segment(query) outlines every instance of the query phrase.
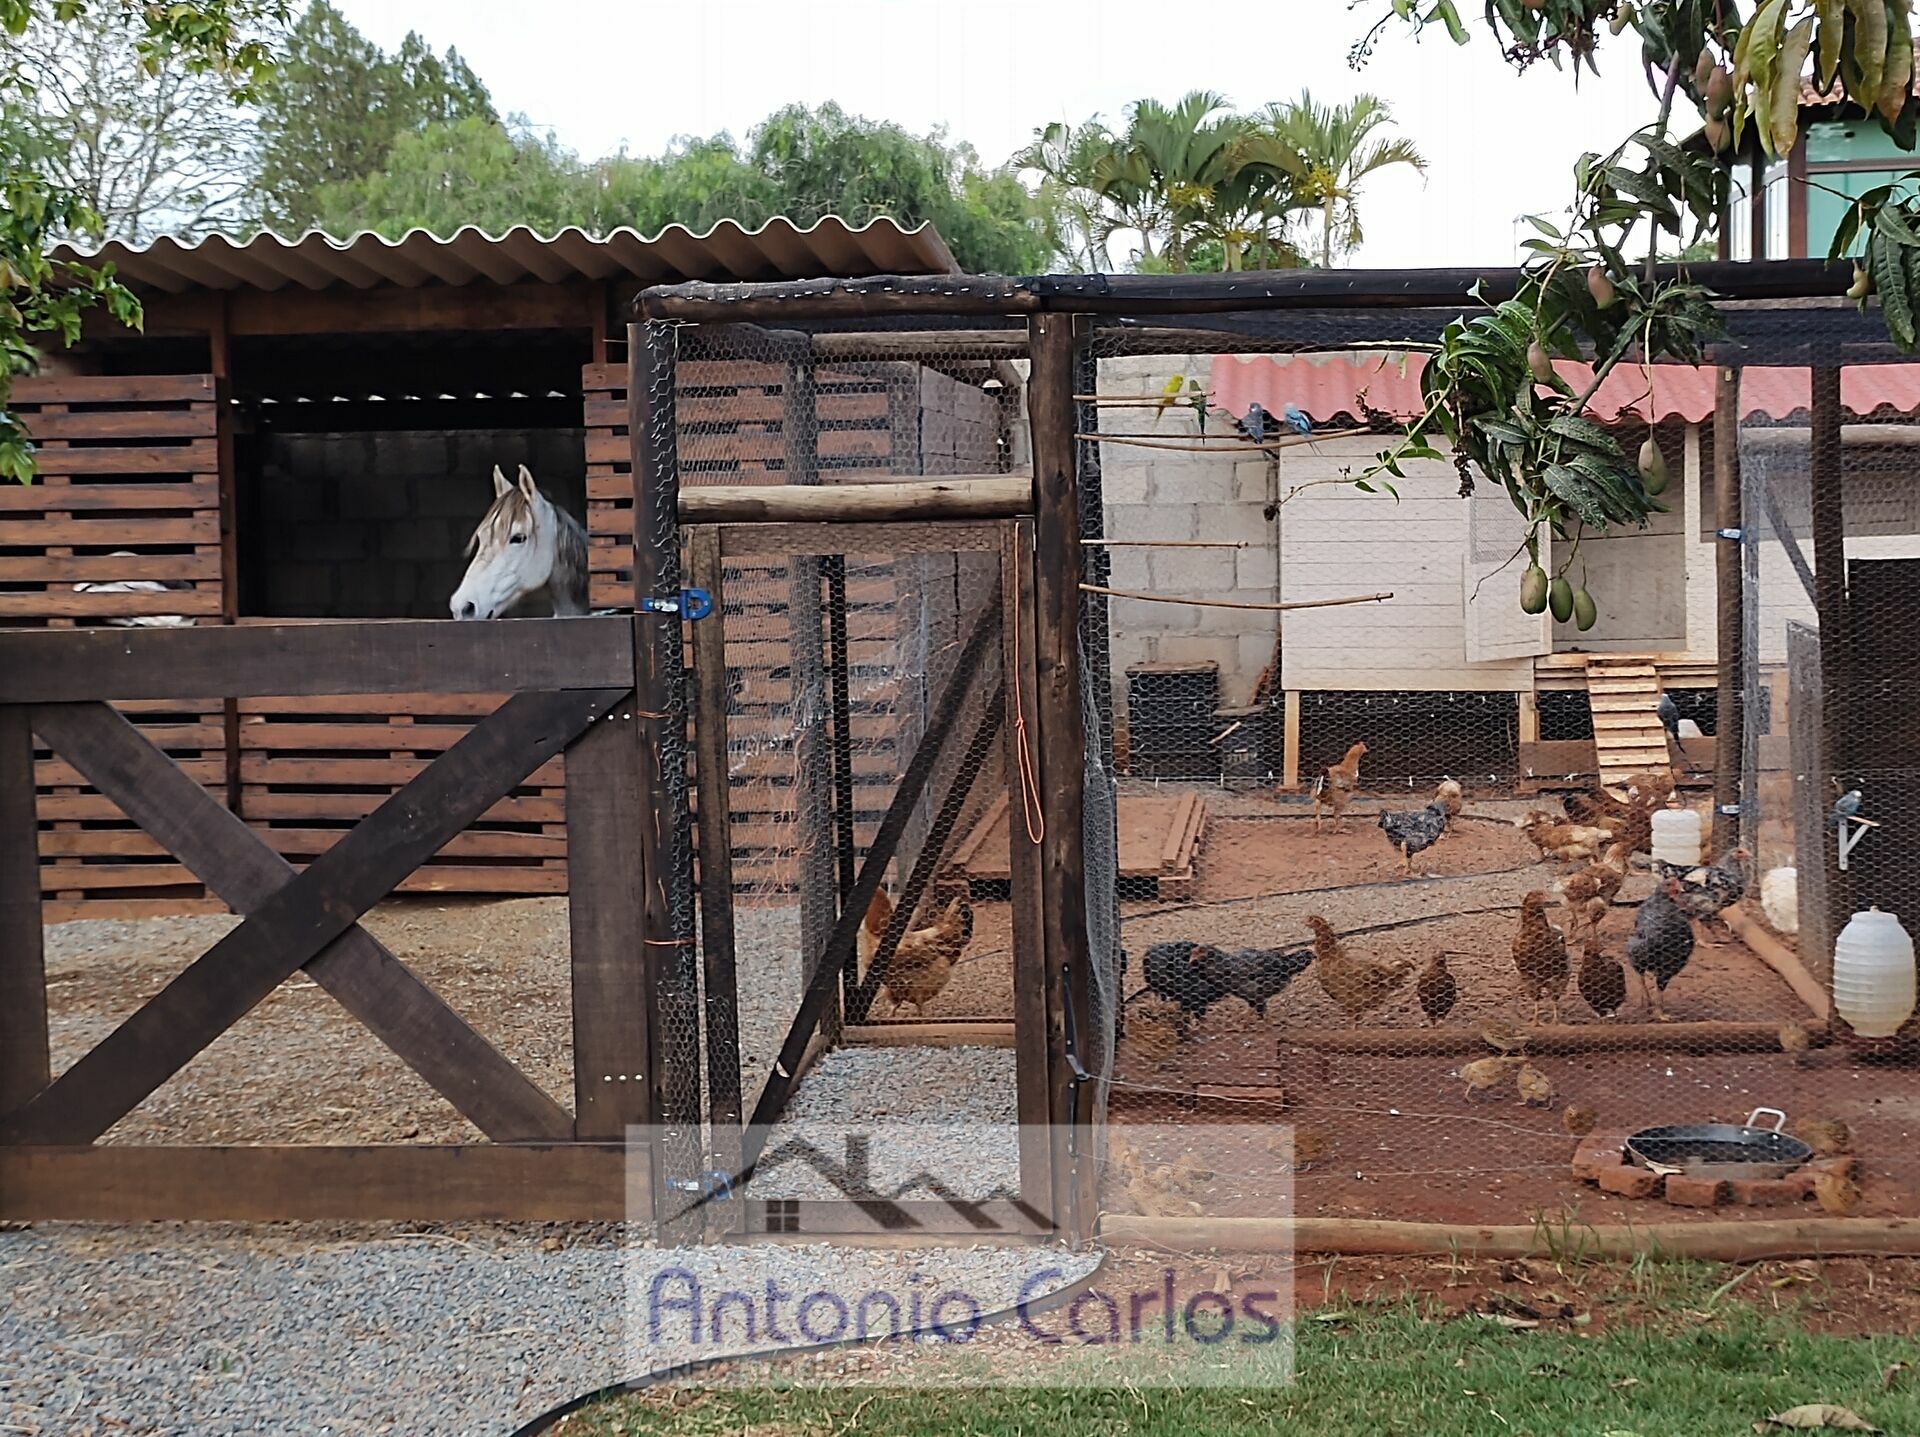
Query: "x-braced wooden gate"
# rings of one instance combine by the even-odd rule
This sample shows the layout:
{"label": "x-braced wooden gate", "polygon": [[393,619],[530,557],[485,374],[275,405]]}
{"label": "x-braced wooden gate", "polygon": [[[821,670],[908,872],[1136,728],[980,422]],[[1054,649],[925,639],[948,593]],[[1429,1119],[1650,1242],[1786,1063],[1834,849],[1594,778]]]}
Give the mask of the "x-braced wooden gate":
{"label": "x-braced wooden gate", "polygon": [[[650,1219],[649,1150],[626,1144],[630,1126],[649,1123],[661,1084],[646,1002],[637,814],[643,813],[633,619],[608,617],[470,625],[414,622],[0,634],[0,1217],[91,1219]],[[568,765],[568,833],[574,866],[571,941],[575,1107],[570,1115],[364,929],[358,919],[463,828],[563,751]],[[112,707],[117,701],[410,692],[509,695],[499,707],[303,871],[295,870]],[[155,1147],[97,1141],[289,976],[302,969],[489,1139],[474,1145]],[[84,1055],[52,1077],[35,828],[35,736],[67,761],[244,918],[242,922]]]}

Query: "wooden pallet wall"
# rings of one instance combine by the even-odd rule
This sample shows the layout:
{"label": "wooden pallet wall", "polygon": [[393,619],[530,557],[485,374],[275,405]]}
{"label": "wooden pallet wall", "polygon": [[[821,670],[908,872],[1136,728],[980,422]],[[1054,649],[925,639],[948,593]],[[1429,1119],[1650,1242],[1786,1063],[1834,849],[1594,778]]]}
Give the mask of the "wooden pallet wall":
{"label": "wooden pallet wall", "polygon": [[[36,444],[37,473],[32,484],[0,483],[0,623],[12,627],[62,628],[174,615],[202,624],[224,622],[230,599],[223,575],[219,391],[210,375],[24,377],[14,382],[11,403]],[[221,907],[198,881],[68,764],[41,750],[36,769],[45,911],[51,922],[82,916],[123,916]],[[196,780],[225,798],[228,779],[225,715],[220,705],[145,702],[119,707]],[[163,580],[192,586],[163,592],[76,591],[74,585]]]}

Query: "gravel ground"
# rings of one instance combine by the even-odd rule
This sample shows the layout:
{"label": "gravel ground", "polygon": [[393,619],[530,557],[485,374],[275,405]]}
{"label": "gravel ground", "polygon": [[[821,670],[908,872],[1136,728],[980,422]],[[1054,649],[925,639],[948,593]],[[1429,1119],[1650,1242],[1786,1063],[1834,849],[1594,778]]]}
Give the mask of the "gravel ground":
{"label": "gravel ground", "polygon": [[684,1315],[650,1342],[643,1304],[638,1328],[626,1328],[629,1293],[644,1295],[661,1269],[686,1268],[706,1287],[762,1290],[769,1279],[802,1294],[831,1280],[834,1290],[908,1292],[919,1281],[967,1293],[987,1311],[1011,1304],[1031,1275],[1056,1267],[1071,1281],[1096,1260],[1051,1249],[987,1248],[908,1252],[801,1247],[626,1249],[608,1232],[341,1233],[323,1229],[84,1229],[53,1225],[0,1234],[0,1261],[10,1293],[0,1317],[0,1431],[80,1437],[120,1434],[214,1437],[246,1433],[493,1437],[582,1392],[700,1357],[785,1344],[723,1326],[721,1344],[688,1344]]}

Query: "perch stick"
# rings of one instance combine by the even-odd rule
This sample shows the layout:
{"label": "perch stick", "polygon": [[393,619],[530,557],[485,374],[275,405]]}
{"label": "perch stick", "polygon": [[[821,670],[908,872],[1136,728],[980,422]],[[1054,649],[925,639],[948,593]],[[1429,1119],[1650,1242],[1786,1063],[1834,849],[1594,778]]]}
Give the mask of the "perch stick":
{"label": "perch stick", "polygon": [[1283,602],[1270,602],[1204,599],[1119,589],[1083,583],[1079,585],[1080,591],[1118,598],[1192,606],[1276,612],[1349,605],[1390,600],[1395,596],[1389,591],[1327,599]]}
{"label": "perch stick", "polygon": [[1825,1218],[1754,1221],[1745,1220],[1597,1225],[1571,1221],[1563,1232],[1549,1224],[1478,1225],[1343,1218],[1171,1218],[1102,1213],[1099,1234],[1110,1244],[1136,1242],[1198,1250],[1373,1255],[1451,1255],[1518,1258],[1554,1256],[1556,1242],[1598,1257],[1646,1256],[1739,1262],[1805,1256],[1920,1254],[1920,1218]]}
{"label": "perch stick", "polygon": [[1216,443],[1207,436],[1195,436],[1186,440],[1162,439],[1095,432],[1075,433],[1075,440],[1126,445],[1179,452],[1228,454],[1241,452],[1264,453],[1324,441],[1364,435],[1374,432],[1366,429],[1354,428],[1299,435],[1294,434],[1268,441],[1231,440],[1223,434]]}
{"label": "perch stick", "polygon": [[1780,943],[1737,908],[1728,908],[1717,915],[1744,945],[1782,978],[1823,1025],[1831,1019],[1831,998],[1823,985],[1804,965],[1797,955]]}
{"label": "perch stick", "polygon": [[1112,547],[1197,548],[1223,548],[1244,549],[1249,547],[1249,541],[1221,541],[1190,539],[1148,540],[1100,539],[1082,539],[1082,546]]}

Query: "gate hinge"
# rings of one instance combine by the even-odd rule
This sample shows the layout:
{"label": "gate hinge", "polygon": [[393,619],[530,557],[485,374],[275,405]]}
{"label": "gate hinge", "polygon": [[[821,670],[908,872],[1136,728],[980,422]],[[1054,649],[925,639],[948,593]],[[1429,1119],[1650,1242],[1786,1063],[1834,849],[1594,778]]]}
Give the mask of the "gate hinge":
{"label": "gate hinge", "polygon": [[641,607],[648,612],[670,614],[679,614],[694,622],[709,616],[712,611],[711,595],[703,588],[691,587],[682,590],[678,598],[646,598],[641,601]]}

